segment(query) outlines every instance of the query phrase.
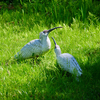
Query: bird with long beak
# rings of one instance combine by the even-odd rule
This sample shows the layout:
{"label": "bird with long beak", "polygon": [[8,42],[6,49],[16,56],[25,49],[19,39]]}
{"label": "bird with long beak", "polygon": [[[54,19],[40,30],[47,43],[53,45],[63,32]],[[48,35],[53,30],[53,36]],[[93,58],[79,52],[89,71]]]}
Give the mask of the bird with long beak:
{"label": "bird with long beak", "polygon": [[47,30],[45,30],[41,32],[40,33],[39,39],[36,39],[31,41],[24,46],[14,57],[16,59],[25,59],[30,58],[37,57],[47,52],[51,47],[51,43],[49,38],[48,35],[51,31],[58,28],[63,28],[61,27],[57,27]]}
{"label": "bird with long beak", "polygon": [[59,45],[56,44],[56,42],[52,36],[52,38],[55,44],[55,49],[54,49],[56,56],[57,62],[61,67],[62,69],[68,72],[77,76],[77,77],[80,76],[81,76],[82,72],[82,70],[76,60],[71,54],[67,53],[65,53],[61,54],[61,50],[59,46]]}

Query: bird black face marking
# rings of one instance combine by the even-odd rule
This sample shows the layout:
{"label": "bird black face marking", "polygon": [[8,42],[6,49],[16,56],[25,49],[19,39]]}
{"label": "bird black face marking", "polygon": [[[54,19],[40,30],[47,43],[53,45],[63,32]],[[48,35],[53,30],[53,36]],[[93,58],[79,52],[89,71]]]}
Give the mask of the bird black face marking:
{"label": "bird black face marking", "polygon": [[49,30],[44,30],[43,33],[47,33],[48,31]]}
{"label": "bird black face marking", "polygon": [[58,46],[56,43],[55,48],[60,48],[59,45]]}
{"label": "bird black face marking", "polygon": [[57,45],[55,45],[55,50],[57,47]]}

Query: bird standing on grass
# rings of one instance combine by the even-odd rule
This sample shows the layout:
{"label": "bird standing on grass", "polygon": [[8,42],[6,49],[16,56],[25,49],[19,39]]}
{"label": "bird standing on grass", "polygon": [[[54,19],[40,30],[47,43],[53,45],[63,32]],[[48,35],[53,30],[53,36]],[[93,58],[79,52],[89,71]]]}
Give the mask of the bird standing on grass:
{"label": "bird standing on grass", "polygon": [[82,70],[74,57],[70,54],[69,53],[65,53],[61,54],[61,52],[60,48],[56,43],[53,37],[52,38],[55,44],[55,50],[54,48],[55,51],[57,62],[61,67],[63,69],[66,71],[68,71],[68,72],[73,74],[77,76],[77,77],[80,76],[81,76],[82,72]]}
{"label": "bird standing on grass", "polygon": [[36,39],[31,41],[24,46],[14,57],[14,58],[18,60],[21,59],[25,59],[30,58],[37,57],[47,52],[51,47],[51,43],[49,38],[48,35],[51,31],[58,28],[63,28],[61,27],[57,27],[47,30],[42,31],[44,32],[40,32],[40,34],[39,39]]}

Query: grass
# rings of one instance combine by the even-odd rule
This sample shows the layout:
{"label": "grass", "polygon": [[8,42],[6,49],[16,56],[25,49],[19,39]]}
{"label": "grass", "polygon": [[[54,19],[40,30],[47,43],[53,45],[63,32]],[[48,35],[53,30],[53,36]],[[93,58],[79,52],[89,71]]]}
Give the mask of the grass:
{"label": "grass", "polygon": [[[1,9],[0,18],[0,38],[1,42],[0,47],[0,100],[23,100],[21,99],[29,100],[33,99],[34,100],[41,100],[39,99],[48,100],[54,99],[61,100],[99,100],[100,98],[100,64],[100,24],[98,20],[95,16],[90,13],[88,17],[89,23],[86,20],[84,23],[77,18],[78,17],[73,18],[73,22],[69,25],[62,20],[60,21],[56,20],[56,17],[59,16],[59,15],[56,10],[59,8],[55,8],[54,14],[52,15],[52,19],[48,17],[46,18],[45,19],[45,14],[38,13],[38,8],[36,9],[34,13],[30,11],[28,14],[24,9],[18,9],[20,10],[5,9]],[[13,57],[25,44],[34,39],[38,39],[39,37],[39,33],[45,29],[49,29],[54,27],[57,26],[61,26],[64,28],[55,30],[49,34],[49,37],[51,41],[52,46],[49,52],[45,54],[45,55],[38,58],[38,62],[33,64],[33,63],[32,59],[24,60],[26,61],[17,62],[13,60]],[[62,53],[69,53],[73,55],[76,59],[81,67],[83,71],[83,75],[80,79],[80,82],[78,82],[69,74],[65,72],[59,70],[58,66],[56,62],[54,50],[54,44],[51,38],[52,36],[54,37],[58,45],[60,46]],[[47,16],[51,16],[50,13],[47,13]],[[24,4],[25,8],[27,5]],[[83,16],[87,16],[85,15],[83,14]],[[61,17],[64,18],[65,16]],[[55,15],[56,12],[56,16]]]}

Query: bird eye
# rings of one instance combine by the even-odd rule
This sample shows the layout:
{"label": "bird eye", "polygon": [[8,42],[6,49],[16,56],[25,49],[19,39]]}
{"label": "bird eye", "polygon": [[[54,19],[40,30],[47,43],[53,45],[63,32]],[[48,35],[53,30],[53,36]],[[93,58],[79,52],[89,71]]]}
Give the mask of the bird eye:
{"label": "bird eye", "polygon": [[48,32],[49,31],[45,30],[43,32],[44,34]]}
{"label": "bird eye", "polygon": [[47,32],[43,31],[44,34]]}

